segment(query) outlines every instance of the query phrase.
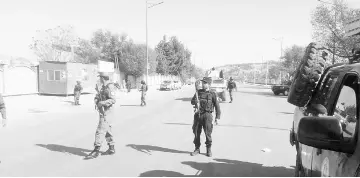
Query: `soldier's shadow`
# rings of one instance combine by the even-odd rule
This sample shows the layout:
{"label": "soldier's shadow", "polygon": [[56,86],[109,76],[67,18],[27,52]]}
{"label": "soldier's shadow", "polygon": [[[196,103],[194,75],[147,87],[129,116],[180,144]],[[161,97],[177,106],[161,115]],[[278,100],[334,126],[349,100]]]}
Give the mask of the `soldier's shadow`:
{"label": "soldier's shadow", "polygon": [[87,153],[91,152],[92,150],[85,149],[73,147],[69,147],[61,145],[53,144],[36,144],[36,146],[42,147],[47,149],[51,151],[61,152],[62,153],[66,153],[74,155],[83,157],[87,155]]}
{"label": "soldier's shadow", "polygon": [[154,151],[167,152],[172,153],[189,154],[191,153],[187,151],[181,151],[173,149],[165,148],[156,146],[146,145],[140,145],[132,144],[128,144],[127,147],[130,147],[138,151],[151,155],[151,152]]}

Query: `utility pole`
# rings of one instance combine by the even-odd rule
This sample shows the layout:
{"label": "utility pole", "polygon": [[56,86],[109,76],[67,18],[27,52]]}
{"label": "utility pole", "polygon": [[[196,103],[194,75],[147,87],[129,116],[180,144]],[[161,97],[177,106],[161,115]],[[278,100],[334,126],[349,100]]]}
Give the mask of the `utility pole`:
{"label": "utility pole", "polygon": [[256,78],[255,70],[255,66],[253,71],[254,73],[254,78],[253,83],[255,86],[255,76]]}
{"label": "utility pole", "polygon": [[337,18],[336,20],[337,13],[337,9],[336,11],[337,4],[334,4],[332,3],[319,0],[318,0],[319,2],[327,4],[333,5],[334,9],[335,7],[334,12],[334,28],[333,39],[334,37],[333,46],[334,46],[333,49],[333,57],[332,64],[335,64],[335,60],[336,46],[336,36],[335,32],[336,28],[336,24]]}
{"label": "utility pole", "polygon": [[266,85],[268,85],[268,60],[266,63]]}
{"label": "utility pole", "polygon": [[[148,3],[148,0],[146,0],[146,82],[148,85],[148,71],[149,67],[148,60],[148,8],[150,8],[163,3],[163,2],[158,3],[156,4],[152,3]],[[148,5],[150,4],[151,6],[149,7]]]}

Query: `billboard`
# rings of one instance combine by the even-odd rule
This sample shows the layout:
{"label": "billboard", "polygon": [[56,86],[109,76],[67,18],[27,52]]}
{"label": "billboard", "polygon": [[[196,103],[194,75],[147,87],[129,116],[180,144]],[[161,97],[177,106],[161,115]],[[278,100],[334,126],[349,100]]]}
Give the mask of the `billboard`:
{"label": "billboard", "polygon": [[359,35],[360,33],[360,16],[355,18],[354,18],[348,21],[345,25],[345,34],[346,32],[345,36],[347,37],[356,36],[354,35]]}
{"label": "billboard", "polygon": [[114,72],[114,64],[113,62],[109,62],[100,60],[98,60],[98,72],[108,72],[110,73]]}

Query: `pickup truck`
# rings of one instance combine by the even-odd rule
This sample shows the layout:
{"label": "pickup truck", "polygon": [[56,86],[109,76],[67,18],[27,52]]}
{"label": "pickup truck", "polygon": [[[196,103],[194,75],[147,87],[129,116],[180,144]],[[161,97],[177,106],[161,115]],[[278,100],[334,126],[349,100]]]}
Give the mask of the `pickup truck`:
{"label": "pickup truck", "polygon": [[275,95],[279,95],[281,93],[285,96],[287,96],[288,95],[291,84],[291,81],[286,81],[281,85],[273,85],[271,88],[271,89]]}

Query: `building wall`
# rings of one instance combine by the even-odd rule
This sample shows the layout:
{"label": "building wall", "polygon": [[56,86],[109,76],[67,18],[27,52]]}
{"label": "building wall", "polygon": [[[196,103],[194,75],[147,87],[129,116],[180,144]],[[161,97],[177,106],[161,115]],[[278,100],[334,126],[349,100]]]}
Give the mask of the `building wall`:
{"label": "building wall", "polygon": [[[64,62],[47,62],[43,61],[39,63],[39,93],[42,94],[56,94],[65,95],[66,93],[67,86],[66,73],[66,63]],[[60,72],[60,76],[58,75]],[[56,74],[56,78],[54,78],[55,76]]]}
{"label": "building wall", "polygon": [[67,63],[67,82],[68,80],[67,87],[67,93],[71,95],[72,93],[73,95],[74,88],[76,84],[76,81],[81,81],[81,84],[83,88],[83,92],[86,93],[95,93],[95,86],[98,79],[97,74],[98,76],[98,72],[97,65],[92,64],[72,63]]}

